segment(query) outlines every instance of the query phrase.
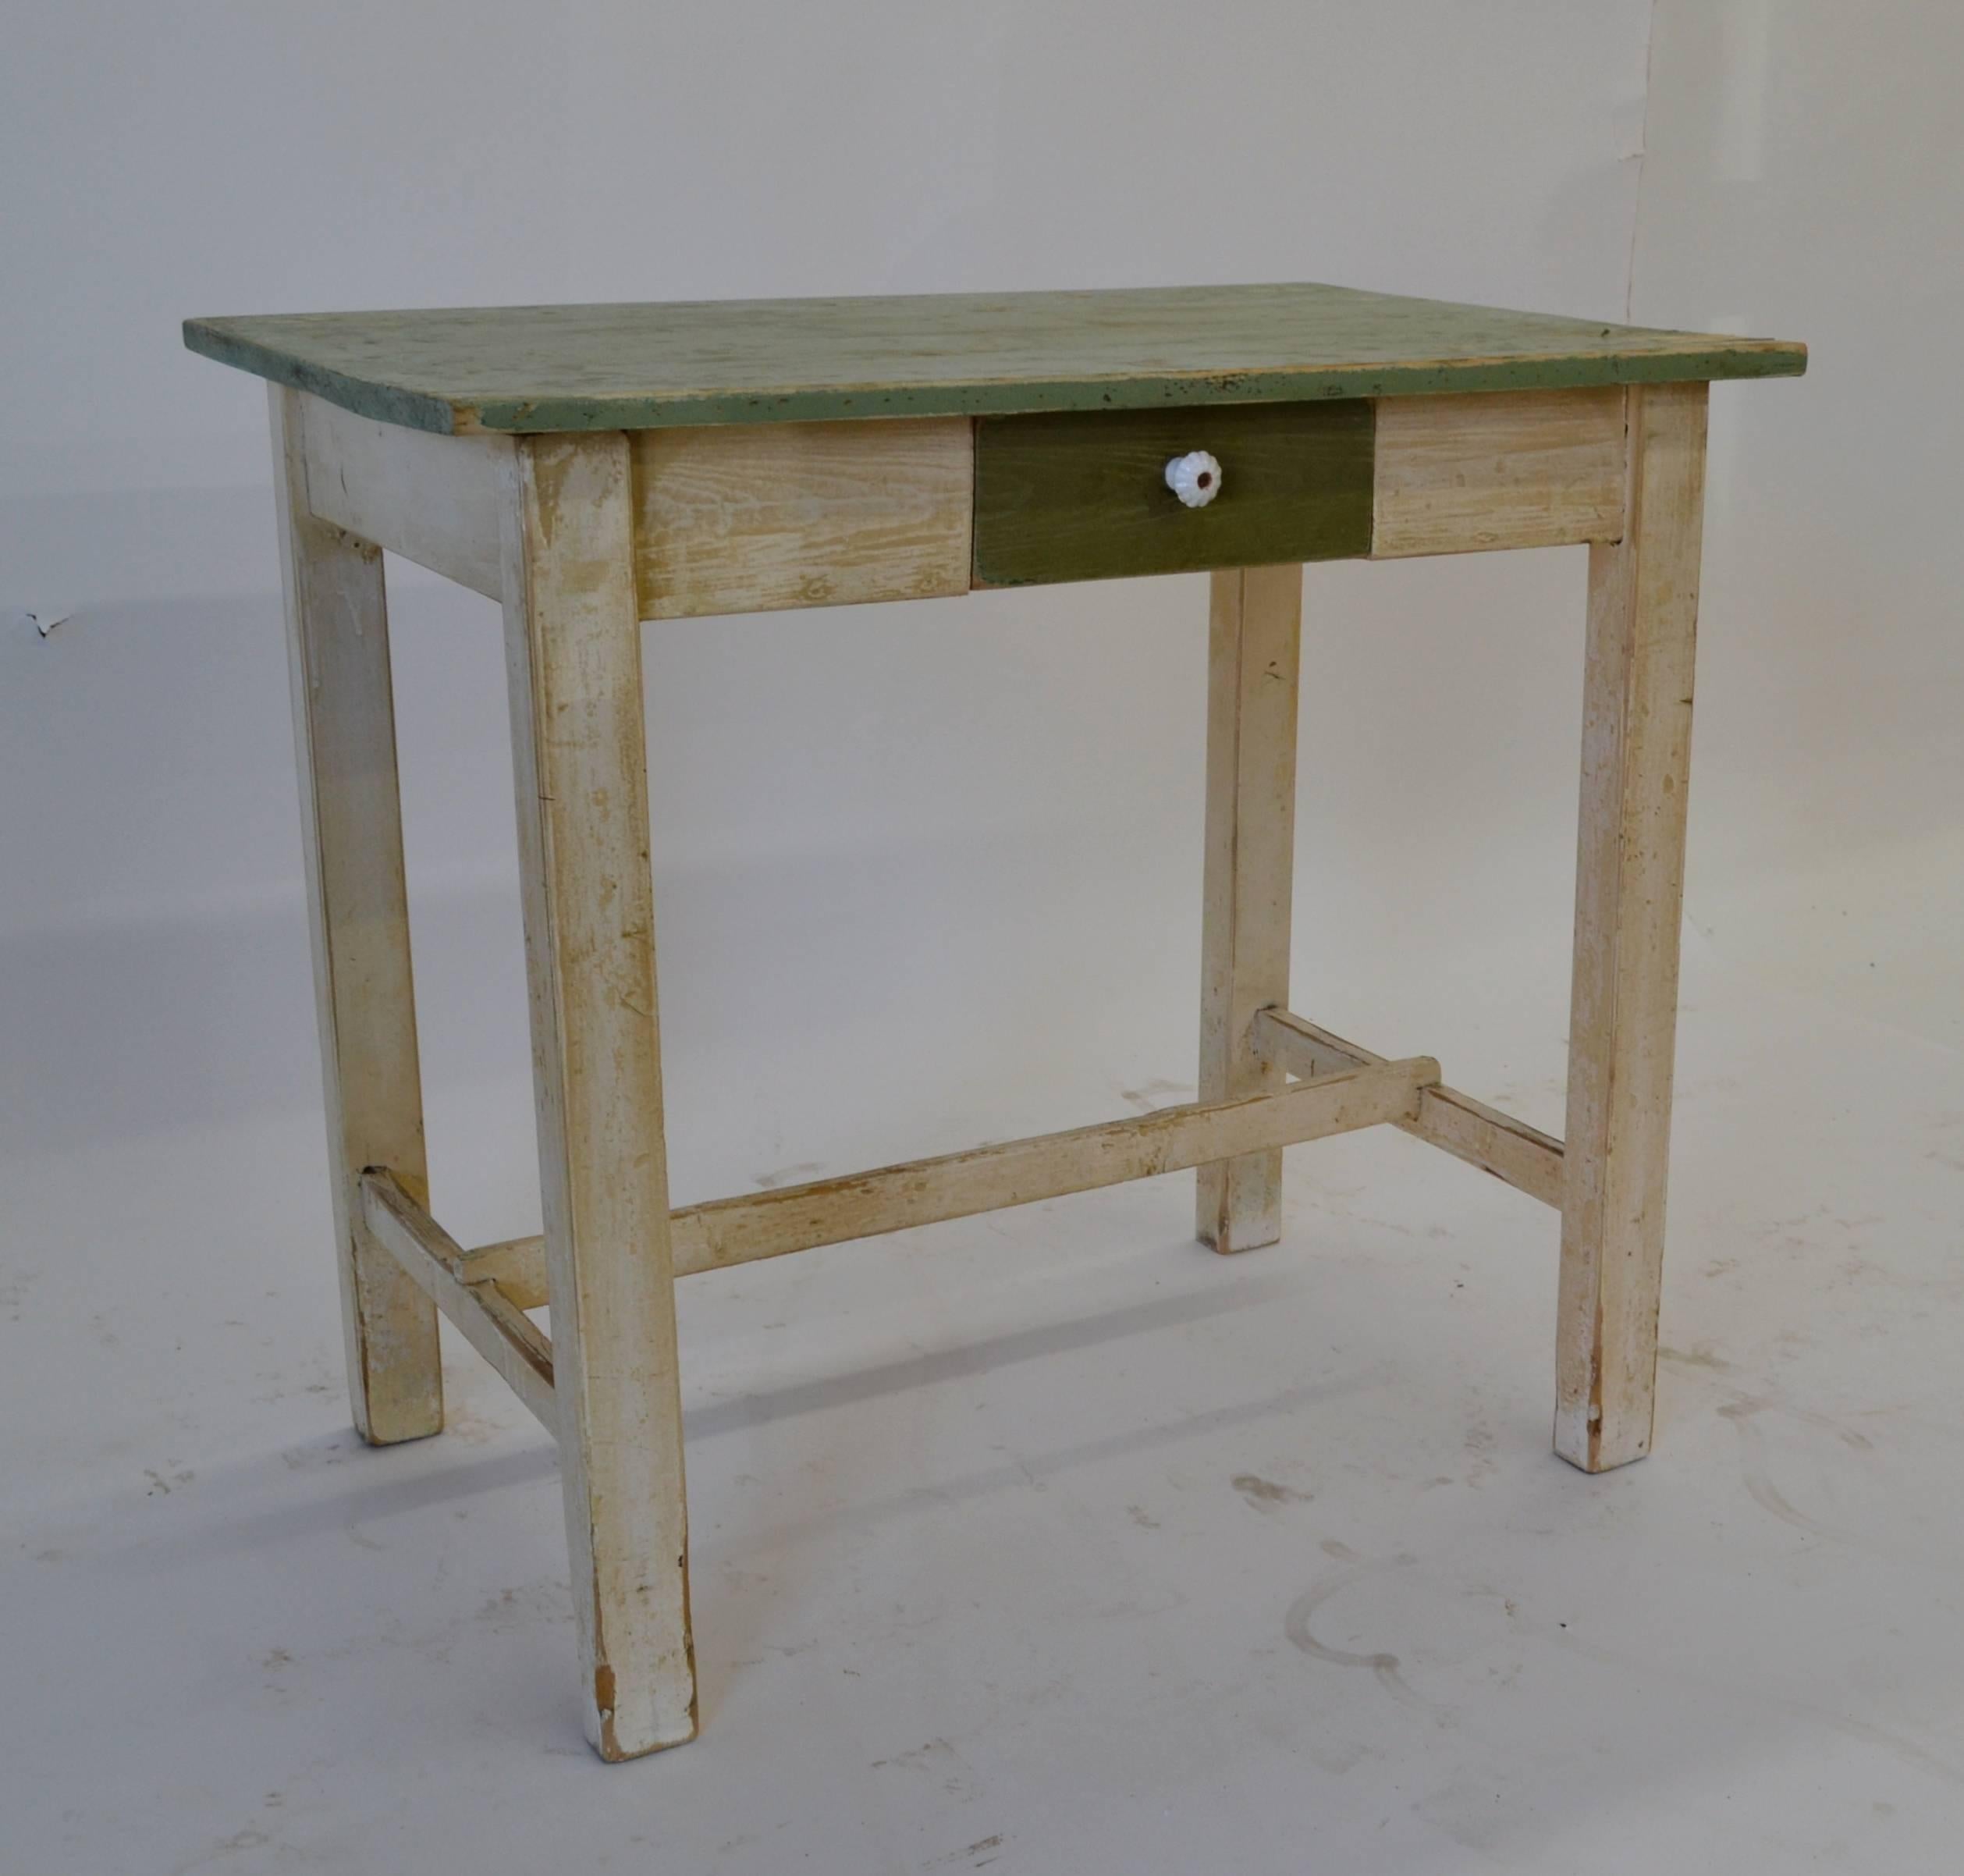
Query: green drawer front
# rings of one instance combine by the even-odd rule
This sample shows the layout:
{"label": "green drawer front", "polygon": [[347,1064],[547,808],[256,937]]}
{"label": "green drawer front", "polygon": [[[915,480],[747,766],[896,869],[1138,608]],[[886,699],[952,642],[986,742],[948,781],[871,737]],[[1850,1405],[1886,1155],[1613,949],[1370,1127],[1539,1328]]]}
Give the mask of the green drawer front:
{"label": "green drawer front", "polygon": [[[1367,556],[1372,538],[1374,407],[1368,400],[1035,415],[978,420],[975,442],[974,578],[976,586],[1010,586]],[[1165,483],[1168,460],[1194,450],[1209,451],[1223,465],[1220,493],[1207,506],[1188,509]]]}

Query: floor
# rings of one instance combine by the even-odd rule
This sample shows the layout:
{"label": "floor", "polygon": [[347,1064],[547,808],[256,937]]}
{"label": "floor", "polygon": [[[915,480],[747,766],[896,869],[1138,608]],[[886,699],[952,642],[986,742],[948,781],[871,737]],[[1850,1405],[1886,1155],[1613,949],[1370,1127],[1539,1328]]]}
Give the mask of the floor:
{"label": "floor", "polygon": [[[1694,942],[1688,957],[1658,1444],[1650,1462],[1592,1480],[1549,1453],[1555,1229],[1550,1213],[1387,1130],[1292,1150],[1284,1244],[1227,1261],[1193,1245],[1185,1175],[689,1281],[681,1294],[702,1739],[633,1767],[602,1768],[580,1739],[555,1462],[542,1434],[461,1344],[450,1348],[446,1437],[378,1453],[347,1430],[311,1117],[282,1117],[72,1154],[13,1190],[1,1295],[1,1554],[0,1867],[20,1875],[424,1871],[1262,1872],[1952,1871],[1964,1821],[1964,1071],[1955,1053],[1738,977]],[[1561,1062],[1552,1036],[1516,1088],[1476,1088],[1547,1118]]]}

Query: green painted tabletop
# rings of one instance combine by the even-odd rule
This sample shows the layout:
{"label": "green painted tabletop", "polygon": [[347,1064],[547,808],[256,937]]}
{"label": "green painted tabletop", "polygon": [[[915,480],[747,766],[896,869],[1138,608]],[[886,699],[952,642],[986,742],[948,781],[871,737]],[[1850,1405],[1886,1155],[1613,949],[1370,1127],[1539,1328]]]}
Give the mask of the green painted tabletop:
{"label": "green painted tabletop", "polygon": [[282,314],[189,320],[183,330],[190,349],[383,421],[439,433],[630,429],[677,425],[1183,406],[1785,375],[1805,370],[1806,348],[1792,342],[1651,329],[1305,283],[1111,290]]}

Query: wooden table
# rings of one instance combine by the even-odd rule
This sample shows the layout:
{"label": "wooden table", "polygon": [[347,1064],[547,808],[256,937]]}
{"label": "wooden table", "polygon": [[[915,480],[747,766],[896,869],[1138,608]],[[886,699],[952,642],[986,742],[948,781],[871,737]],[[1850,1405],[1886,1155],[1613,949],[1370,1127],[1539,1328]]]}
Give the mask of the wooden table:
{"label": "wooden table", "polygon": [[[1641,1458],[1651,1441],[1709,380],[1799,373],[1797,344],[1650,330],[1300,285],[1113,292],[281,316],[190,322],[190,347],[268,378],[348,1367],[357,1427],[378,1444],[441,1430],[439,1309],[505,1377],[559,1442],[588,1737],[611,1760],[685,1741],[695,1732],[674,1277],[1191,1167],[1198,1167],[1198,1235],[1223,1253],[1277,1240],[1284,1146],[1377,1123],[1397,1125],[1557,1209],[1561,1217],[1554,1448],[1591,1473]],[[1212,571],[1199,1096],[1193,1105],[671,1212],[662,1132],[639,626],[641,620],[962,594],[974,588],[1196,570]],[[1567,1139],[1560,1142],[1446,1086],[1431,1058],[1386,1061],[1288,1009],[1302,563],[1586,543],[1590,558]],[[397,552],[503,605],[545,1222],[544,1238],[464,1249],[428,1210],[382,552]],[[1192,452],[1200,469],[1176,495],[1167,466]],[[549,1302],[551,1341],[525,1312]]]}

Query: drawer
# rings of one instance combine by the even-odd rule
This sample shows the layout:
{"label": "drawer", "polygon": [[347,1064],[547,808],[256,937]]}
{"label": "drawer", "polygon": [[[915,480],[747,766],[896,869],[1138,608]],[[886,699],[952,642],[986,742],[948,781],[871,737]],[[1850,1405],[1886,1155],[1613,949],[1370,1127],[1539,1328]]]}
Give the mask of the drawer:
{"label": "drawer", "polygon": [[[1039,414],[978,420],[975,440],[974,584],[997,587],[1362,556],[1372,549],[1374,407],[1368,400]],[[1205,506],[1185,506],[1166,481],[1169,461],[1197,450],[1211,453],[1221,466],[1217,494]]]}

